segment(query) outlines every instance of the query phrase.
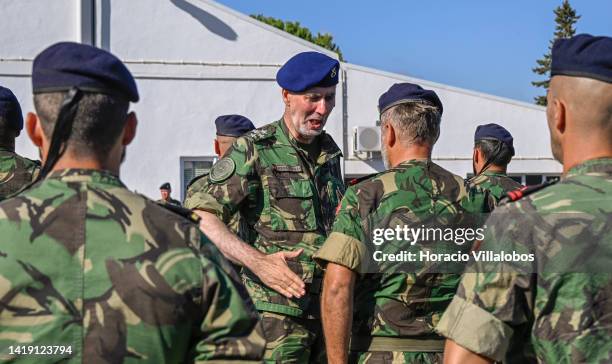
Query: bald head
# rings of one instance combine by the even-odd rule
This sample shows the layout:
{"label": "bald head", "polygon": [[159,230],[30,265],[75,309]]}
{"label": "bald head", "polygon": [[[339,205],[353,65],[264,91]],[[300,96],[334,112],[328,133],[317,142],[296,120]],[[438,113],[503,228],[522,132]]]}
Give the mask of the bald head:
{"label": "bald head", "polygon": [[551,134],[551,142],[553,153],[556,159],[563,162],[568,150],[578,154],[580,149],[586,151],[590,150],[596,154],[606,153],[612,149],[612,83],[605,82],[589,78],[566,76],[554,76],[551,80],[548,96],[547,117]]}
{"label": "bald head", "polygon": [[556,76],[551,80],[550,91],[552,97],[561,99],[565,101],[568,113],[575,125],[570,125],[574,128],[587,130],[591,134],[594,128],[612,130],[612,83],[600,81],[591,78],[587,78],[564,76]]}

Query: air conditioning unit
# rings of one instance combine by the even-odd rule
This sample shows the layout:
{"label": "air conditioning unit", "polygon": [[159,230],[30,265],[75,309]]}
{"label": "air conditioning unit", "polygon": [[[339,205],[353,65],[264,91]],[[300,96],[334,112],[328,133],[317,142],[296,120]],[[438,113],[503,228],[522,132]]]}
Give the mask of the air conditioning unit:
{"label": "air conditioning unit", "polygon": [[354,130],[353,140],[354,142],[353,148],[355,152],[379,152],[381,149],[381,134],[380,127],[355,127]]}

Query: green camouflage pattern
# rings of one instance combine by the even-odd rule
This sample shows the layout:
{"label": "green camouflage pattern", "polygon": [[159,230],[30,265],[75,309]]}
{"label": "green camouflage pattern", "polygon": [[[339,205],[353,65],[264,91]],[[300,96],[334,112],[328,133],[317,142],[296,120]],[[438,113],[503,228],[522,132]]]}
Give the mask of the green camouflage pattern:
{"label": "green camouflage pattern", "polygon": [[[439,220],[442,225],[454,227],[464,223],[463,219],[472,212],[479,216],[490,208],[487,194],[477,189],[467,190],[462,178],[447,171],[429,160],[409,160],[348,188],[340,207],[331,233],[324,245],[315,255],[315,259],[323,264],[330,262],[342,265],[359,274],[354,288],[353,337],[386,337],[424,339],[437,339],[434,327],[455,293],[459,280],[459,274],[439,272],[435,266],[417,262],[407,266],[400,263],[374,263],[373,252],[379,250],[389,253],[396,253],[403,250],[438,249],[439,241],[420,242],[411,247],[409,242],[394,238],[377,247],[373,242],[372,238],[374,229],[402,226],[418,227],[434,218]],[[461,247],[451,242],[452,250],[469,250],[471,243],[466,241]],[[372,270],[371,265],[380,265]]]}
{"label": "green camouflage pattern", "polygon": [[0,360],[35,363],[56,362],[62,358],[57,356],[11,356],[7,348],[12,345],[62,345],[71,347],[72,354],[67,361],[73,363],[160,363],[258,361],[262,358],[265,342],[257,313],[235,273],[213,244],[209,242],[194,223],[127,189],[117,177],[105,171],[70,169],[54,172],[18,196],[0,203]]}
{"label": "green camouflage pattern", "polygon": [[351,352],[349,356],[349,362],[359,364],[443,364],[443,357],[442,353],[417,353],[409,352],[387,351],[380,351],[376,352]]}
{"label": "green camouflage pattern", "polygon": [[40,170],[40,163],[20,156],[13,151],[4,148],[0,148],[0,201],[17,192],[36,179]]}
{"label": "green camouflage pattern", "polygon": [[308,363],[326,363],[326,357],[325,349],[321,325],[319,321],[315,319],[307,319],[269,312],[262,312],[261,316],[262,324],[268,344],[267,343],[264,359],[264,363],[293,363],[297,364]]}
{"label": "green camouflage pattern", "polygon": [[[184,203],[184,207],[191,209],[203,209],[203,203],[204,201],[200,200],[201,193],[208,189],[210,182],[207,174],[204,174],[193,179],[188,186]],[[253,244],[256,238],[255,230],[250,229],[245,219],[241,218],[240,213],[236,212],[226,224],[228,228],[245,242]],[[256,204],[250,200],[248,201],[252,203],[250,208],[255,208]]]}
{"label": "green camouflage pattern", "polygon": [[[252,246],[267,254],[304,248],[304,252],[300,256],[298,261],[289,261],[289,267],[305,281],[307,294],[300,299],[289,299],[262,284],[253,273],[243,272],[244,282],[258,310],[300,317],[319,318],[319,299],[321,271],[316,268],[312,256],[325,240],[333,222],[335,208],[340,201],[344,191],[340,165],[341,152],[330,136],[324,133],[317,138],[321,150],[316,160],[310,160],[307,154],[290,135],[282,119],[252,131],[237,139],[225,156],[234,161],[223,166],[234,165],[234,170],[226,179],[226,170],[218,173],[224,180],[217,183],[211,181],[206,190],[198,193],[199,208],[214,213],[226,224],[239,212],[256,236]],[[220,162],[219,162],[211,170],[212,175]]]}
{"label": "green camouflage pattern", "polygon": [[533,265],[537,270],[525,271],[515,263],[500,264],[495,271],[482,262],[471,266],[461,282],[457,294],[437,328],[440,333],[470,350],[499,361],[521,363],[528,362],[522,355],[534,351],[538,363],[608,363],[612,361],[612,276],[609,263],[612,250],[612,157],[587,161],[573,168],[555,184],[532,193],[513,203],[502,202],[486,223],[488,227],[481,250],[532,251],[535,257]]}
{"label": "green camouflage pattern", "polygon": [[523,187],[522,185],[506,175],[505,173],[489,171],[487,170],[478,175],[471,178],[466,181],[471,188],[476,186],[489,191],[491,196],[498,202],[509,192]]}

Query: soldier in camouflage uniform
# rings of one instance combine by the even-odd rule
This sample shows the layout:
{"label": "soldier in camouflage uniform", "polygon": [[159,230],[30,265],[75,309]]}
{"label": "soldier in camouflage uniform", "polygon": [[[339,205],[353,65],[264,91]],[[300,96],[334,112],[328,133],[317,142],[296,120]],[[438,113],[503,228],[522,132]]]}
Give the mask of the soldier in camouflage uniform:
{"label": "soldier in camouflage uniform", "polygon": [[553,154],[563,165],[563,174],[559,183],[529,188],[521,193],[512,194],[515,201],[502,202],[487,222],[488,230],[480,250],[530,252],[534,258],[532,263],[522,264],[512,261],[495,266],[479,263],[471,267],[472,273],[466,273],[455,296],[436,329],[448,338],[444,357],[450,363],[489,363],[495,360],[521,364],[528,360],[515,357],[531,345],[538,363],[609,363],[612,359],[612,335],[610,320],[612,313],[612,274],[609,270],[612,247],[612,38],[582,34],[569,39],[557,40],[552,49],[551,81],[547,97],[547,116]]}
{"label": "soldier in camouflage uniform", "polygon": [[[202,217],[201,228],[230,259],[243,266],[243,280],[261,314],[267,342],[265,360],[269,362],[302,363],[318,361],[318,356],[324,356],[319,317],[319,297],[322,272],[316,268],[311,256],[324,241],[331,227],[335,209],[344,191],[340,165],[341,152],[330,136],[322,130],[335,103],[335,91],[338,80],[339,64],[337,60],[316,52],[305,52],[294,56],[278,71],[277,78],[286,107],[283,118],[239,137],[230,150],[211,170],[209,188],[198,195],[201,202],[197,213]],[[238,211],[257,236],[252,246],[240,240],[224,226]],[[250,201],[255,201],[254,209]]]}
{"label": "soldier in camouflage uniform", "polygon": [[[136,119],[134,112],[128,114],[129,103],[139,100],[136,85],[131,75],[119,59],[105,51],[77,43],[58,43],[46,49],[34,59],[32,80],[37,114],[28,114],[28,128],[45,161],[41,174],[42,179],[20,195],[0,202],[0,360],[36,363],[65,361],[73,363],[154,363],[217,362],[260,362],[265,345],[262,329],[255,310],[238,277],[218,251],[189,219],[189,210],[177,208],[167,209],[127,189],[118,176],[122,153],[135,135]],[[57,149],[56,142],[66,147]]]}
{"label": "soldier in camouflage uniform", "polygon": [[506,175],[507,167],[515,153],[513,145],[513,137],[507,130],[498,124],[491,123],[478,126],[475,132],[475,144],[473,154],[473,164],[474,176],[465,182],[471,187],[478,186],[489,191],[491,195],[497,202],[509,192],[515,190],[520,189],[522,185]]}
{"label": "soldier in camouflage uniform", "polygon": [[431,161],[431,151],[439,135],[442,105],[435,92],[423,89],[416,84],[394,84],[379,100],[382,135],[382,155],[388,170],[365,179],[349,187],[338,210],[331,234],[315,256],[316,260],[327,265],[323,287],[322,304],[323,323],[329,363],[416,363],[442,363],[443,339],[433,332],[433,328],[454,294],[459,278],[455,271],[443,272],[430,264],[389,263],[377,261],[375,251],[393,254],[409,249],[415,252],[426,247],[433,252],[468,250],[471,244],[457,245],[453,242],[443,248],[440,241],[419,242],[411,248],[410,242],[399,238],[388,240],[377,249],[376,230],[403,227],[458,227],[470,212],[482,213],[488,210],[486,195],[466,190],[463,179],[442,168]]}
{"label": "soldier in camouflage uniform", "polygon": [[18,101],[13,93],[8,89],[0,86],[0,201],[17,192],[32,181],[37,177],[40,166],[39,162],[22,157],[15,153],[15,139],[20,133],[23,128],[23,119],[21,109]]}
{"label": "soldier in camouflage uniform", "polygon": [[160,186],[160,193],[162,198],[157,200],[156,202],[162,204],[169,204],[180,207],[181,205],[180,201],[176,200],[171,197],[171,191],[172,191],[170,183],[166,182]]}
{"label": "soldier in camouflage uniform", "polygon": [[[249,119],[240,115],[223,115],[216,118],[215,123],[217,136],[214,141],[214,148],[215,152],[219,158],[223,157],[237,138],[256,128]],[[205,191],[208,187],[209,181],[207,173],[193,179],[188,186],[184,206],[190,209],[200,209],[201,207],[199,198],[198,198],[200,191]],[[245,242],[252,244],[256,236],[253,230],[249,228],[245,219],[241,218],[240,213],[236,213],[232,217],[227,225],[230,230],[241,238]],[[250,208],[256,208],[254,202]]]}

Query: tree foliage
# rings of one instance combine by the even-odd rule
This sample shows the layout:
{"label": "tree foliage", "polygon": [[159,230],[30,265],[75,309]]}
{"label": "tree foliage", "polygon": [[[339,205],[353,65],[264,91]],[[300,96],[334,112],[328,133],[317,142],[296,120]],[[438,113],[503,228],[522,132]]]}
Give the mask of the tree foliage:
{"label": "tree foliage", "polygon": [[269,17],[259,14],[250,16],[269,25],[301,38],[338,54],[338,56],[341,61],[345,61],[338,45],[334,43],[333,36],[329,33],[323,33],[317,32],[316,36],[307,28],[300,25],[300,22],[296,21],[284,21],[273,17]]}
{"label": "tree foliage", "polygon": [[[575,35],[576,31],[574,24],[579,20],[581,16],[576,14],[575,9],[570,5],[569,0],[563,0],[563,3],[554,10],[556,24],[555,29],[554,37],[550,42],[547,53],[542,58],[537,60],[537,66],[532,69],[533,72],[539,75],[546,75],[548,79],[540,81],[533,81],[532,86],[541,87],[548,91],[551,65],[551,51],[555,40],[562,38],[569,38]],[[535,103],[539,105],[546,106],[547,103],[545,94],[544,96],[536,96],[534,99]]]}

